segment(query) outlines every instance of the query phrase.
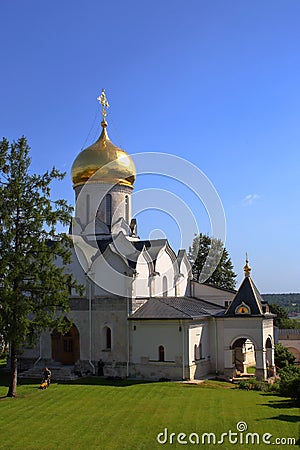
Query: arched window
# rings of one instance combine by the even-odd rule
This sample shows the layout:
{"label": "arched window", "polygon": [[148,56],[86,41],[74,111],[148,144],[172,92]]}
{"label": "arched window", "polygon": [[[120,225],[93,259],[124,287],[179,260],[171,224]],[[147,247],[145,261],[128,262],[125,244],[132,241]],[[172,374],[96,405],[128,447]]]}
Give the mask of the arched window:
{"label": "arched window", "polygon": [[197,352],[198,349],[196,343],[194,346],[194,360],[195,362],[198,358],[198,350]]}
{"label": "arched window", "polygon": [[202,343],[200,341],[199,346],[199,359],[203,359],[202,347]]}
{"label": "arched window", "polygon": [[168,284],[167,277],[165,276],[163,276],[162,284],[163,286],[163,296],[166,297],[168,296]]}
{"label": "arched window", "polygon": [[159,357],[159,361],[161,362],[165,361],[165,353],[164,346],[160,345],[158,349]]}
{"label": "arched window", "polygon": [[106,327],[106,349],[110,350],[111,348],[111,329],[108,327]]}
{"label": "arched window", "polygon": [[128,225],[129,223],[129,199],[128,195],[125,195],[125,220]]}
{"label": "arched window", "polygon": [[105,215],[106,221],[106,225],[110,226],[111,225],[112,213],[112,199],[111,194],[107,194],[106,197],[106,210],[105,208],[106,213]]}

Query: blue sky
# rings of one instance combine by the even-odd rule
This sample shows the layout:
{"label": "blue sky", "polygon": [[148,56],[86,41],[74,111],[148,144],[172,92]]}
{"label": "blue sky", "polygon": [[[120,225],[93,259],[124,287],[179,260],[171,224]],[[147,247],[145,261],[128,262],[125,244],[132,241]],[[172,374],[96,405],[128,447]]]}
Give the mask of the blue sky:
{"label": "blue sky", "polygon": [[[73,192],[69,173],[73,160],[82,148],[92,143],[99,134],[100,109],[96,99],[104,86],[111,106],[108,115],[110,137],[114,143],[123,147],[130,153],[145,152],[164,152],[184,158],[200,168],[214,185],[223,203],[227,224],[226,246],[230,254],[240,283],[246,250],[249,255],[253,278],[261,292],[299,292],[300,209],[299,202],[300,158],[300,83],[300,4],[298,0],[205,1],[201,0],[171,1],[71,0],[44,2],[37,0],[11,0],[0,4],[1,29],[0,114],[0,134],[11,140],[25,134],[32,149],[32,166],[35,171],[41,172],[53,166],[68,171],[65,180],[54,187],[53,195],[66,198],[73,203]],[[152,229],[161,228],[175,248],[179,245],[176,226],[157,211],[138,216],[141,237],[148,237]],[[196,207],[193,198],[183,188],[182,197],[194,209],[201,231],[211,232],[204,208]],[[137,189],[152,186],[172,190],[174,185],[168,179],[148,176],[136,182]],[[178,186],[173,189],[180,196]]]}

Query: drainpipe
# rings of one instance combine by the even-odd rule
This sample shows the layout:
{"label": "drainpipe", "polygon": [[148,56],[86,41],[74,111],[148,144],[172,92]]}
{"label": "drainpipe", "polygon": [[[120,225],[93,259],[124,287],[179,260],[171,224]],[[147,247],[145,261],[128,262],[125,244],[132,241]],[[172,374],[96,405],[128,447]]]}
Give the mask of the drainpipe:
{"label": "drainpipe", "polygon": [[183,322],[184,321],[180,320],[180,324],[182,332],[182,378],[184,381],[186,377],[185,376],[185,342],[184,335],[185,331],[184,329]]}
{"label": "drainpipe", "polygon": [[128,320],[129,316],[129,293],[127,290],[126,304],[127,302],[127,353],[126,372],[126,376],[128,379],[129,375],[129,371],[130,355],[130,321]]}
{"label": "drainpipe", "polygon": [[92,280],[87,277],[88,289],[89,310],[89,361],[88,361],[90,365],[92,368],[93,374],[95,374],[95,367],[92,362]]}
{"label": "drainpipe", "polygon": [[215,373],[218,374],[218,345],[217,328],[216,319],[217,318],[213,317],[214,326],[215,336]]}

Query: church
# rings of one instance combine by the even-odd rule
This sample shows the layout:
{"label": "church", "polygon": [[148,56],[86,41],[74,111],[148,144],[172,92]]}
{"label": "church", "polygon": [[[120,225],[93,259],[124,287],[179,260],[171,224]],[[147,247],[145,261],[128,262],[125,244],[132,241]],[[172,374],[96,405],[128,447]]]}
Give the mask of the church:
{"label": "church", "polygon": [[72,262],[65,270],[73,275],[85,289],[84,296],[71,291],[70,300],[70,311],[64,318],[73,324],[65,336],[56,331],[43,333],[36,348],[27,348],[20,359],[22,368],[29,368],[28,375],[46,365],[51,368],[54,378],[60,379],[67,370],[74,376],[92,374],[100,376],[156,380],[164,379],[177,380],[196,380],[211,375],[221,376],[228,379],[247,372],[247,367],[255,367],[255,374],[258,379],[266,379],[274,373],[274,350],[273,317],[250,276],[251,269],[247,260],[244,269],[245,278],[237,291],[222,289],[192,279],[190,264],[185,250],[173,251],[167,239],[139,239],[136,219],[132,217],[132,193],[136,176],[136,170],[132,158],[122,149],[113,144],[108,135],[106,116],[107,101],[103,90],[99,100],[102,105],[102,131],[98,140],[93,144],[79,153],[73,164],[71,172],[76,205],[70,235],[74,243]]}

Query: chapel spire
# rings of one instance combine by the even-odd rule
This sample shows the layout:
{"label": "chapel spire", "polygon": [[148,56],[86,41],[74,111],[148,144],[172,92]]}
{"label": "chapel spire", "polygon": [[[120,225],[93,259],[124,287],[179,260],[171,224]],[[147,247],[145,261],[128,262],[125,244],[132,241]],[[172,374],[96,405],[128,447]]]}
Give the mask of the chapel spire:
{"label": "chapel spire", "polygon": [[248,259],[248,255],[246,251],[246,263],[243,270],[244,270],[245,277],[250,277],[251,268],[248,263],[249,263]]}

